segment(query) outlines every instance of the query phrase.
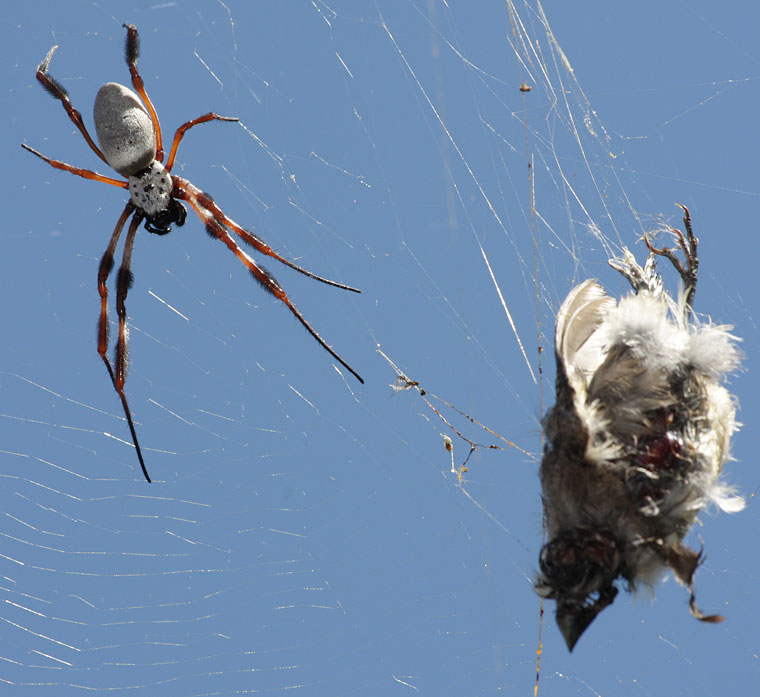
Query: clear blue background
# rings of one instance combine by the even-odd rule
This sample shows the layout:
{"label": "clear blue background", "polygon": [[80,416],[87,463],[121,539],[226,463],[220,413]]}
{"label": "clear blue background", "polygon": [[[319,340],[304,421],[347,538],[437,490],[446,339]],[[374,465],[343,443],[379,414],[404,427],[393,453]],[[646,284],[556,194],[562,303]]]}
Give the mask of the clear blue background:
{"label": "clear blue background", "polygon": [[[749,497],[747,511],[734,516],[707,514],[688,542],[708,555],[696,578],[700,607],[728,616],[721,626],[705,626],[689,617],[686,592],[669,579],[653,601],[621,595],[568,655],[546,606],[539,695],[694,695],[751,694],[760,674],[760,562],[757,555],[758,275],[758,11],[748,3],[545,3],[550,35],[536,5],[499,2],[258,2],[191,0],[184,2],[30,2],[0,9],[0,63],[4,88],[2,286],[4,330],[0,350],[0,589],[0,677],[7,694],[223,695],[295,691],[311,695],[465,695],[532,694],[539,632],[539,601],[531,589],[543,532],[537,472],[541,412],[553,402],[552,322],[558,305],[575,282],[593,275],[617,295],[626,288],[605,262],[627,244],[643,259],[641,233],[681,221],[675,201],[689,205],[700,240],[702,270],[696,308],[744,337],[745,369],[731,379],[743,423],[726,476]],[[125,199],[123,191],[54,171],[18,147],[21,141],[69,163],[104,170],[61,109],[37,84],[33,70],[54,42],[61,46],[50,67],[91,125],[91,103],[102,82],[129,82],[123,59],[124,21],[137,24],[142,38],[141,71],[169,140],[179,123],[211,110],[240,117],[245,127],[215,122],[192,130],[182,145],[175,170],[213,194],[228,214],[310,269],[364,289],[361,297],[335,290],[267,263],[311,322],[366,379],[364,388],[334,370],[330,358],[194,219],[166,238],[139,232],[134,257],[135,285],[129,296],[132,360],[127,388],[154,485],[143,482],[118,401],[95,349],[97,264]],[[391,393],[395,373],[378,346],[409,376],[526,450],[477,450],[460,488],[440,434],[448,431],[415,392]],[[489,259],[534,373],[543,377],[534,382],[485,264],[481,248]],[[478,443],[501,443],[461,418],[455,426]],[[456,463],[463,462],[469,447],[453,434]],[[535,176],[535,216],[531,217],[529,161]]]}

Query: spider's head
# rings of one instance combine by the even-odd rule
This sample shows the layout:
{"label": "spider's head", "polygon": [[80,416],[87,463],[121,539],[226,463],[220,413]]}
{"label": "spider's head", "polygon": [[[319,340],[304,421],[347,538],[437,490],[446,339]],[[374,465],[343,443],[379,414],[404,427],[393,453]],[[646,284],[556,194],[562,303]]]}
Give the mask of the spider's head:
{"label": "spider's head", "polygon": [[163,235],[171,232],[171,226],[174,222],[177,226],[181,226],[185,223],[187,212],[185,206],[180,202],[173,198],[169,202],[168,207],[154,215],[146,217],[145,225],[145,229],[150,232],[156,234]]}

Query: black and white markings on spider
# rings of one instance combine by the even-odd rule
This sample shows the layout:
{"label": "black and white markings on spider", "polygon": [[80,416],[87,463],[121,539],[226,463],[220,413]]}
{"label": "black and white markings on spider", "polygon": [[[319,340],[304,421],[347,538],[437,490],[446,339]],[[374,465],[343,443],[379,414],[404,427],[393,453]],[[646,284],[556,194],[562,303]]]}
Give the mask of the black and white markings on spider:
{"label": "black and white markings on spider", "polygon": [[[161,162],[154,161],[147,167],[137,173],[129,176],[128,181],[131,200],[136,206],[145,212],[148,219],[154,220],[164,211],[168,211],[171,203],[171,194],[173,186],[171,176]],[[184,217],[181,223],[177,220],[178,225],[184,224]]]}
{"label": "black and white markings on spider", "polygon": [[[131,257],[137,230],[143,221],[147,231],[160,235],[170,233],[173,224],[183,226],[188,204],[203,223],[209,236],[223,243],[249,271],[253,277],[264,289],[282,302],[320,345],[361,383],[363,379],[316,331],[304,317],[272,275],[239,246],[235,236],[259,253],[270,257],[308,277],[328,285],[358,293],[358,289],[319,276],[282,257],[263,240],[228,217],[211,197],[183,178],[171,174],[180,142],[189,128],[215,120],[237,122],[238,118],[221,116],[212,112],[186,122],[177,128],[165,165],[162,133],[157,114],[147,93],[137,67],[139,52],[139,37],[135,25],[123,24],[126,31],[125,56],[134,91],[117,83],[107,83],[98,90],[94,105],[94,120],[99,146],[92,139],[79,112],[73,106],[65,88],[49,74],[49,64],[58,46],[53,46],[37,69],[36,78],[50,95],[58,100],[93,152],[126,180],[112,178],[50,158],[24,144],[24,148],[54,167],[81,177],[129,190],[130,197],[119,218],[99,265],[98,286],[100,309],[98,328],[98,350],[120,399],[140,465],[147,482],[151,481],[144,460],[125,392],[127,353],[126,298],[132,283]],[[116,247],[124,227],[131,217],[116,280],[116,303],[118,329],[114,365],[108,357],[107,280],[114,266]]]}
{"label": "black and white markings on spider", "polygon": [[[686,234],[672,230],[686,259],[683,264],[671,248],[656,249],[646,240],[651,254],[642,269],[629,251],[610,264],[632,284],[633,292],[616,303],[594,280],[586,280],[571,291],[559,310],[556,323],[556,404],[543,418],[546,446],[540,470],[544,511],[548,527],[548,541],[541,551],[536,592],[556,601],[556,621],[570,651],[597,615],[617,597],[616,579],[622,579],[630,592],[642,586],[650,588],[667,569],[690,591],[690,610],[697,619],[708,622],[722,621],[719,615],[704,615],[696,606],[692,581],[703,556],[681,542],[701,509],[711,502],[727,513],[742,510],[745,501],[719,480],[735,429],[735,401],[723,384],[724,376],[739,367],[739,353],[729,327],[698,321],[691,309],[697,280],[697,244],[688,210],[683,206]],[[655,269],[656,256],[666,256],[681,276],[684,288],[678,302],[667,294]]]}

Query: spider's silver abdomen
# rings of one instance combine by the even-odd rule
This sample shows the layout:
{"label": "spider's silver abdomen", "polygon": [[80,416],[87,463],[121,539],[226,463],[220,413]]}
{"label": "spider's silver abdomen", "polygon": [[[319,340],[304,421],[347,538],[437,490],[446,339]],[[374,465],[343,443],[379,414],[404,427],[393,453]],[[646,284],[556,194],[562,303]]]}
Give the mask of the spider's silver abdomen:
{"label": "spider's silver abdomen", "polygon": [[154,160],[147,169],[133,176],[129,176],[128,183],[132,202],[147,215],[149,219],[154,217],[168,209],[170,204],[170,197],[172,190],[172,178],[162,163]]}
{"label": "spider's silver abdomen", "polygon": [[110,82],[103,85],[97,93],[94,105],[94,122],[100,147],[110,166],[123,176],[128,177],[146,168],[156,159],[156,139],[152,121],[136,93],[121,84]]}

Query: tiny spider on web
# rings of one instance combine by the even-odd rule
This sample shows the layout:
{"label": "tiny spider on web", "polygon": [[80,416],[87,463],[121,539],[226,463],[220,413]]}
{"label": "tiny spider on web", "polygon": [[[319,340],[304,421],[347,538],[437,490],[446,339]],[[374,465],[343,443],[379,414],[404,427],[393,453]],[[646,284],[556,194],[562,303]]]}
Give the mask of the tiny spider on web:
{"label": "tiny spider on web", "polygon": [[[316,341],[361,383],[363,379],[316,331],[295,306],[275,278],[239,246],[232,233],[256,250],[317,281],[357,293],[358,289],[323,278],[282,257],[263,240],[228,217],[209,195],[184,178],[171,174],[180,142],[187,131],[194,126],[215,120],[237,122],[238,118],[221,116],[212,112],[186,122],[177,129],[165,165],[161,130],[157,114],[138,71],[139,37],[135,25],[123,24],[126,31],[125,57],[135,91],[114,82],[104,84],[97,93],[94,106],[94,121],[100,148],[96,145],[86,129],[80,113],[74,108],[64,87],[48,74],[48,68],[57,46],[53,46],[37,69],[36,77],[46,91],[61,102],[66,112],[96,155],[125,179],[115,179],[50,158],[24,144],[24,148],[54,167],[82,177],[129,190],[130,198],[120,216],[99,265],[98,288],[100,299],[97,350],[105,364],[114,387],[120,398],[140,465],[147,481],[151,482],[143,457],[124,389],[128,356],[125,301],[133,280],[130,263],[136,233],[143,220],[147,231],[160,235],[170,233],[172,223],[182,227],[186,218],[185,201],[203,222],[210,237],[220,240],[248,269],[256,281],[268,292],[285,304]],[[116,278],[116,306],[118,318],[118,337],[116,342],[114,367],[108,357],[107,279],[114,265],[114,252],[123,229],[131,215],[121,265]]]}

